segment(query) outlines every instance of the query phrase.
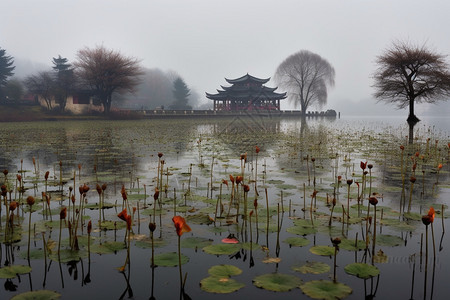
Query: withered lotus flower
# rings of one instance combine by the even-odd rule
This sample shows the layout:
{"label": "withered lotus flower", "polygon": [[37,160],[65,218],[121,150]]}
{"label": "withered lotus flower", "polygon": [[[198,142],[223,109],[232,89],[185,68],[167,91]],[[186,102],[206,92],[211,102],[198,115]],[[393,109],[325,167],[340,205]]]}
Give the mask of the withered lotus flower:
{"label": "withered lotus flower", "polygon": [[7,176],[9,172],[7,171],[9,170],[5,169],[4,168],[3,173],[6,177]]}
{"label": "withered lotus flower", "polygon": [[26,200],[28,205],[30,206],[34,205],[35,201],[35,198],[32,196],[28,196]]}
{"label": "withered lotus flower", "polygon": [[67,208],[65,207],[63,207],[60,212],[60,218],[61,220],[66,218],[67,214]]}
{"label": "withered lotus flower", "polygon": [[243,181],[243,177],[239,175],[237,175],[235,181],[236,179],[236,184],[238,185]]}
{"label": "withered lotus flower", "polygon": [[187,224],[184,218],[180,216],[174,216],[172,219],[176,229],[177,235],[180,236],[184,233],[186,232],[190,232],[191,230],[191,228]]}
{"label": "withered lotus flower", "polygon": [[159,196],[159,189],[157,188],[155,188],[155,191],[154,196],[153,196],[155,201],[158,200]]}
{"label": "withered lotus flower", "polygon": [[369,203],[375,206],[376,205],[378,204],[378,201],[376,197],[370,197],[369,199]]}
{"label": "withered lotus flower", "polygon": [[245,185],[243,186],[244,188],[244,192],[249,192],[250,188],[249,185]]}
{"label": "withered lotus flower", "polygon": [[88,223],[87,230],[89,235],[91,233],[92,229],[92,224],[91,219]]}
{"label": "withered lotus flower", "polygon": [[105,183],[103,184],[102,184],[101,188],[103,191],[106,190],[107,186],[107,184]]}
{"label": "withered lotus flower", "polygon": [[163,154],[162,152],[158,152],[157,156],[160,158],[164,155]]}
{"label": "withered lotus flower", "polygon": [[228,187],[228,181],[225,179],[223,179],[222,182],[224,184]]}
{"label": "withered lotus flower", "polygon": [[257,146],[255,146],[255,152],[258,153],[260,152],[260,148]]}
{"label": "withered lotus flower", "polygon": [[16,201],[12,201],[9,206],[9,210],[12,211],[13,211],[17,208],[18,204]]}
{"label": "withered lotus flower", "polygon": [[423,215],[422,217],[422,221],[424,225],[428,226],[431,222],[432,223],[431,217],[428,215]]}
{"label": "withered lotus flower", "polygon": [[354,182],[353,181],[352,179],[348,179],[347,182],[348,185],[350,185]]}
{"label": "withered lotus flower", "polygon": [[49,175],[49,171],[46,171],[45,175],[44,176],[44,177],[47,182]]}
{"label": "withered lotus flower", "polygon": [[229,177],[231,182],[234,184],[235,180],[233,176],[233,175],[230,174]]}
{"label": "withered lotus flower", "polygon": [[98,183],[96,186],[96,189],[99,195],[102,193],[102,189],[100,185]]}
{"label": "withered lotus flower", "polygon": [[149,224],[149,229],[152,233],[153,232],[156,230],[156,224],[151,222]]}

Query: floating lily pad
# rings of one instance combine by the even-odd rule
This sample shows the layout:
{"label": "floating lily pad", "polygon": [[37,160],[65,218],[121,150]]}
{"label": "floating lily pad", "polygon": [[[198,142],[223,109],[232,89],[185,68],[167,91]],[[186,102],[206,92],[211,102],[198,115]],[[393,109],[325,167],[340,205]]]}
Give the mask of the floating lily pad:
{"label": "floating lily pad", "polygon": [[181,240],[181,247],[186,248],[202,248],[212,244],[213,240],[201,237],[188,237]]}
{"label": "floating lily pad", "polygon": [[307,262],[307,263],[301,266],[294,266],[291,268],[295,271],[296,271],[300,272],[304,274],[319,274],[326,273],[330,271],[330,267],[328,264],[321,262]]}
{"label": "floating lily pad", "polygon": [[404,213],[403,216],[407,219],[419,221],[421,221],[422,216],[418,213],[410,212],[408,213]]}
{"label": "floating lily pad", "polygon": [[[136,247],[147,249],[152,247],[151,239],[149,238],[145,238],[147,239],[142,239],[135,242],[135,246],[138,246]],[[154,238],[153,245],[154,248],[162,247],[166,245],[167,244],[167,240],[166,239],[158,238]],[[181,244],[182,246],[183,244],[183,239]]]}
{"label": "floating lily pad", "polygon": [[351,251],[355,251],[362,250],[366,248],[366,242],[363,240],[357,240],[355,243],[355,240],[350,239],[342,238],[340,243],[339,246],[340,249],[343,249]]}
{"label": "floating lily pad", "polygon": [[354,263],[346,265],[344,269],[346,273],[356,276],[360,278],[366,279],[371,277],[376,276],[380,273],[379,269],[375,266],[363,263]]}
{"label": "floating lily pad", "polygon": [[201,289],[207,292],[214,293],[221,293],[219,294],[231,293],[240,289],[246,285],[235,280],[227,277],[225,277],[209,276],[209,277],[202,279],[200,282]]}
{"label": "floating lily pad", "polygon": [[[154,259],[154,263],[158,266],[171,267],[178,266],[179,262],[179,257],[177,252],[170,252],[168,253],[164,253],[155,255]],[[181,265],[185,264],[189,261],[188,257],[182,254],[181,255]]]}
{"label": "floating lily pad", "polygon": [[252,242],[253,243],[247,242],[239,244],[241,245],[242,249],[247,250],[253,249],[251,250],[261,249],[261,246],[259,244]]}
{"label": "floating lily pad", "polygon": [[318,230],[313,227],[294,226],[287,228],[286,231],[293,234],[300,235],[305,236],[303,235],[313,234],[317,232],[317,231]]}
{"label": "floating lily pad", "polygon": [[235,266],[231,265],[218,265],[211,267],[208,271],[208,273],[212,276],[221,277],[225,277],[236,276],[242,273],[242,270]]}
{"label": "floating lily pad", "polygon": [[397,246],[403,244],[404,242],[400,237],[391,235],[377,235],[376,237],[376,241],[377,245],[384,246]]}
{"label": "floating lily pad", "polygon": [[268,290],[278,292],[283,292],[291,290],[291,289],[299,287],[302,282],[301,279],[295,276],[286,274],[276,273],[272,273],[270,274],[266,274],[258,276],[253,279],[253,284],[258,287]]}
{"label": "floating lily pad", "polygon": [[238,244],[213,244],[215,245],[210,245],[203,248],[203,251],[209,254],[218,255],[228,255],[233,254],[240,250],[241,246]]}
{"label": "floating lily pad", "polygon": [[13,265],[1,268],[0,269],[0,278],[5,279],[10,279],[14,278],[19,274],[25,274],[30,273],[32,269],[30,266],[24,265]]}
{"label": "floating lily pad", "polygon": [[52,300],[59,299],[62,295],[58,293],[53,291],[47,290],[38,290],[36,291],[31,291],[22,293],[15,296],[10,299],[13,300]]}
{"label": "floating lily pad", "polygon": [[317,245],[319,246],[314,246],[309,249],[310,252],[317,255],[326,256],[333,256],[335,252],[335,248],[330,246]]}
{"label": "floating lily pad", "polygon": [[122,250],[126,248],[126,246],[124,242],[119,242],[107,241],[101,244],[95,244],[91,245],[90,250],[92,253],[103,254],[115,253],[116,252]]}
{"label": "floating lily pad", "polygon": [[302,247],[307,245],[311,242],[308,239],[300,237],[290,237],[286,239],[283,241],[291,246],[300,247]]}
{"label": "floating lily pad", "polygon": [[334,300],[338,299],[342,299],[346,297],[352,293],[352,289],[348,286],[344,284],[336,282],[325,280],[314,280],[301,285],[300,287],[303,293],[314,299]]}
{"label": "floating lily pad", "polygon": [[[44,257],[44,250],[41,248],[37,249],[30,249],[29,258],[32,259],[43,259]],[[20,252],[20,257],[24,259],[27,259],[28,257],[28,252],[26,248],[25,251]]]}

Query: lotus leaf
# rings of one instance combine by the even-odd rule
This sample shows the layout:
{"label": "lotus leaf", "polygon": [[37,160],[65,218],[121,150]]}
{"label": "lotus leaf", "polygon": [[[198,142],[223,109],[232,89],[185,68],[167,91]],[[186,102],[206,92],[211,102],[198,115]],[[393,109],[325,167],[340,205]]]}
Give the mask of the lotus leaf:
{"label": "lotus leaf", "polygon": [[314,299],[334,300],[338,299],[342,299],[346,297],[352,293],[352,289],[348,286],[344,284],[336,282],[325,280],[314,280],[301,285],[300,287],[304,294]]}
{"label": "lotus leaf", "polygon": [[266,274],[258,276],[253,279],[253,284],[260,288],[277,292],[285,292],[295,288],[299,287],[302,282],[301,279],[295,276],[286,274],[276,273],[269,273],[271,274]]}
{"label": "lotus leaf", "polygon": [[356,276],[360,278],[366,279],[371,277],[376,276],[380,273],[379,269],[375,266],[363,263],[354,263],[346,265],[344,269],[346,273]]}

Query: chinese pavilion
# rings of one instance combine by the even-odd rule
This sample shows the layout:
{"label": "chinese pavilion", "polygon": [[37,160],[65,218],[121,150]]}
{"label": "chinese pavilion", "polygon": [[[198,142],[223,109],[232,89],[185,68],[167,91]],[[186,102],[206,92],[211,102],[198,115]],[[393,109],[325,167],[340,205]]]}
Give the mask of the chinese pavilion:
{"label": "chinese pavilion", "polygon": [[216,94],[205,93],[207,98],[213,100],[214,106],[214,111],[236,111],[271,110],[280,110],[280,100],[285,99],[286,97],[286,93],[276,93],[275,91],[278,87],[272,88],[264,86],[271,78],[261,79],[248,74],[236,79],[224,79],[232,86],[221,86],[222,89],[218,89]]}

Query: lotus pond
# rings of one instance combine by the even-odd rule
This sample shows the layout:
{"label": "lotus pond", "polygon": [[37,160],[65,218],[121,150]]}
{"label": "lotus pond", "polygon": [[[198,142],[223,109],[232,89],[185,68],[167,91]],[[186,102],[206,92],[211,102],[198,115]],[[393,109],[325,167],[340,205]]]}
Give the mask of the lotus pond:
{"label": "lotus pond", "polygon": [[450,292],[449,225],[450,179],[448,119],[421,121],[413,131],[413,144],[408,143],[409,129],[405,121],[365,119],[286,119],[275,117],[237,117],[219,119],[5,123],[0,131],[0,182],[2,186],[0,234],[0,278],[4,286],[0,290],[0,299],[125,299],[221,299],[254,297],[260,299],[373,299],[447,299]]}

